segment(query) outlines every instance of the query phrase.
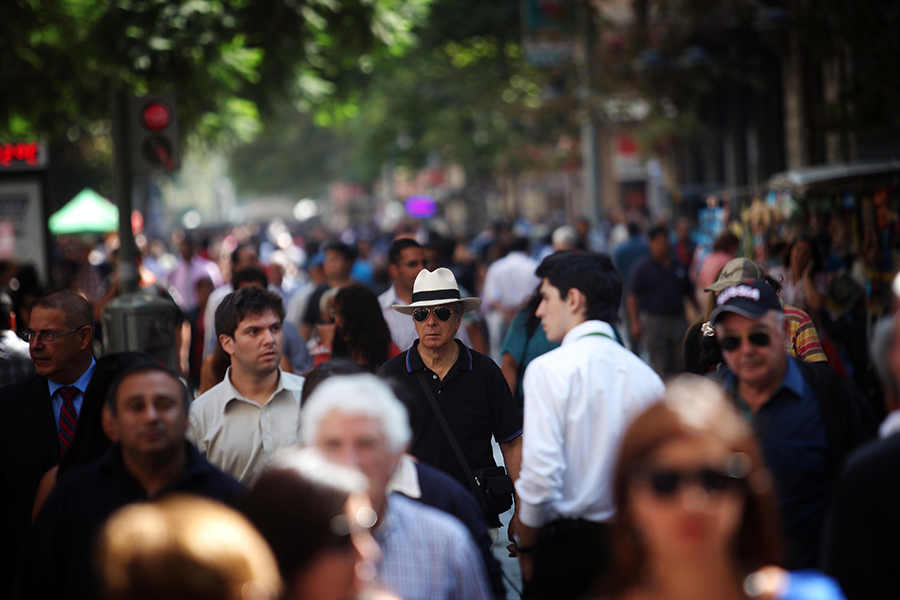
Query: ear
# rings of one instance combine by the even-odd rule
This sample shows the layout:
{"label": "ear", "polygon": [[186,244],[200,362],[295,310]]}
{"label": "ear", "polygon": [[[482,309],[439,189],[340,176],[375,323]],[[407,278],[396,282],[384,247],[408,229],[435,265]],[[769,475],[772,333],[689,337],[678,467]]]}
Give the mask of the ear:
{"label": "ear", "polygon": [[218,338],[223,350],[230,356],[233,356],[234,352],[234,338],[225,334],[219,334]]}
{"label": "ear", "polygon": [[396,280],[398,275],[399,270],[397,265],[392,263],[388,265],[388,269],[389,275],[391,279]]}
{"label": "ear", "polygon": [[582,292],[576,288],[570,288],[565,299],[567,307],[571,314],[577,314],[586,313],[587,308],[586,301],[586,297],[583,292]]}
{"label": "ear", "polygon": [[80,340],[80,348],[85,349],[90,347],[93,335],[93,327],[87,326],[79,330]]}
{"label": "ear", "polygon": [[119,441],[118,425],[117,421],[105,404],[102,410],[101,426],[104,433],[114,444]]}

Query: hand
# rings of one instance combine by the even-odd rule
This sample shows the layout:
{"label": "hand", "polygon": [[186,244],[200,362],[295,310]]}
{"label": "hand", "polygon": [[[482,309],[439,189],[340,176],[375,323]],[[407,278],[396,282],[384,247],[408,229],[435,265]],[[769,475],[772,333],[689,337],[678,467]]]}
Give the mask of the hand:
{"label": "hand", "polygon": [[334,324],[319,324],[317,327],[320,343],[327,346],[332,346],[334,338],[336,325]]}
{"label": "hand", "polygon": [[814,264],[814,260],[809,260],[805,267],[803,269],[802,274],[803,278],[807,278],[811,277],[812,269]]}
{"label": "hand", "polygon": [[518,559],[523,581],[527,582],[532,580],[534,572],[534,555],[529,553],[527,554],[519,554]]}

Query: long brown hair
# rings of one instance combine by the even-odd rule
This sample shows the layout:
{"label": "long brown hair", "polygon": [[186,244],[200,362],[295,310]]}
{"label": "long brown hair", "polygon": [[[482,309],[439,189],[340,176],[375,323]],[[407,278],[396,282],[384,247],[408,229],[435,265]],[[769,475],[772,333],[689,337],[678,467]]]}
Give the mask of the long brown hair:
{"label": "long brown hair", "polygon": [[635,467],[668,442],[685,437],[708,437],[720,440],[733,452],[744,454],[750,458],[746,501],[741,523],[733,545],[736,564],[746,574],[778,561],[781,550],[780,533],[772,478],[765,466],[759,449],[752,432],[715,383],[699,376],[683,375],[669,382],[663,400],[649,408],[632,423],[624,436],[614,474],[614,492],[617,515],[613,527],[613,554],[615,565],[604,591],[616,597],[639,583],[647,558],[636,531],[630,509],[630,475]]}

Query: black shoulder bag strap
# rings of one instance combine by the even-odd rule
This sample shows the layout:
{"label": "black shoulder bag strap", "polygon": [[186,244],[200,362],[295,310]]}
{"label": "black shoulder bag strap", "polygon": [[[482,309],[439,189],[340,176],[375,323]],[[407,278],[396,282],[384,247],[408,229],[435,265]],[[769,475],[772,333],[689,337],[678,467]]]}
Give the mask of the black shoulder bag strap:
{"label": "black shoulder bag strap", "polygon": [[481,495],[478,489],[478,485],[473,473],[439,405],[425,377],[424,370],[417,370],[417,377],[442,428],[453,449],[457,459],[464,472],[470,488],[476,499],[480,501]]}

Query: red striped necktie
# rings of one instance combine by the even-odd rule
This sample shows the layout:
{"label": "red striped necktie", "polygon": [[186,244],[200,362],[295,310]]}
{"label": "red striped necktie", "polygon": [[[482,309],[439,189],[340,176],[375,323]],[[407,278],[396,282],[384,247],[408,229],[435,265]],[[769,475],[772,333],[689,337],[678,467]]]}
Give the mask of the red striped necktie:
{"label": "red striped necktie", "polygon": [[73,441],[78,417],[75,409],[74,400],[78,392],[77,388],[73,386],[65,386],[58,389],[60,395],[63,399],[63,403],[60,411],[58,432],[59,430],[59,446],[60,458],[64,457],[71,446]]}

